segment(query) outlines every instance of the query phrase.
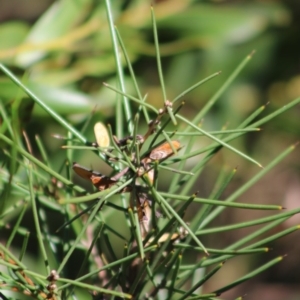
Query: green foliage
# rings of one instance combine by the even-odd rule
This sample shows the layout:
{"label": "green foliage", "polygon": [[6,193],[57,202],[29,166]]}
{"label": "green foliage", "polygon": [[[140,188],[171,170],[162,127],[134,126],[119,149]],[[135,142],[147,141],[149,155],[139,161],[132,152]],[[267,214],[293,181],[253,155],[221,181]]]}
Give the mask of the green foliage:
{"label": "green foliage", "polygon": [[[281,6],[273,5],[259,10],[255,4],[249,4],[248,10],[228,7],[225,15],[222,8],[215,9],[211,5],[180,1],[170,7],[163,2],[156,5],[150,19],[150,9],[146,1],[131,1],[125,6],[119,1],[68,0],[55,2],[31,28],[20,22],[9,22],[0,29],[0,39],[8,42],[1,45],[0,58],[11,67],[0,66],[5,76],[1,77],[0,136],[2,151],[0,220],[2,240],[0,246],[0,297],[12,299],[221,299],[223,293],[277,264],[283,257],[262,256],[263,261],[232,280],[211,289],[205,288],[208,280],[213,281],[225,266],[240,257],[269,253],[270,243],[299,229],[298,226],[277,227],[298,212],[300,208],[281,212],[282,206],[261,200],[258,204],[236,202],[252,187],[296,148],[292,145],[266,160],[264,167],[246,152],[232,145],[233,140],[239,145],[242,138],[300,103],[298,98],[272,112],[265,112],[265,106],[257,105],[244,110],[228,129],[222,122],[237,111],[216,102],[221,99],[227,100],[231,86],[242,76],[252,76],[252,48],[246,57],[240,55],[272,24],[283,25],[287,20],[287,13]],[[242,162],[255,166],[255,174],[233,191],[229,188],[236,174],[236,168],[220,167],[218,178],[210,177],[211,183],[204,194],[199,186],[199,178],[212,159],[217,159],[225,150]],[[141,81],[131,64],[143,59],[144,54],[155,57],[161,93],[157,99],[143,94],[146,77]],[[221,213],[235,208],[242,213],[253,211],[269,211],[269,215],[227,225],[210,227],[211,223],[216,223]],[[112,170],[111,177],[101,177],[95,172],[78,170],[80,176],[89,178],[97,188],[96,193],[73,176],[72,164],[74,160],[107,171],[109,166]],[[108,128],[111,145],[97,145],[90,126],[100,119],[113,122]],[[245,235],[225,244],[211,242],[216,236],[219,241],[224,232],[247,228]],[[195,63],[193,55],[188,57],[184,51],[201,49],[201,70]],[[256,64],[268,56],[268,50],[273,41],[271,37],[262,43],[263,53]],[[223,119],[211,124],[214,114],[212,108],[218,106],[224,110]],[[192,114],[185,112],[184,96],[197,106],[197,112]],[[224,76],[220,79],[219,72],[209,72],[221,61],[226,61]],[[212,95],[199,111],[198,88],[203,90],[202,95]],[[172,61],[174,53],[174,61],[165,73],[161,57],[168,55]],[[172,29],[175,40],[159,42],[160,36]],[[146,215],[144,203],[152,200],[151,212]],[[170,153],[161,159],[161,143]],[[103,179],[110,183],[107,189],[102,188]],[[99,85],[99,78],[106,78],[105,86]],[[55,132],[59,132],[58,139],[48,137]],[[17,32],[13,39],[9,39],[10,32]],[[149,91],[157,96],[155,88]],[[27,70],[21,81],[22,71]],[[200,18],[203,13],[208,19]]]}

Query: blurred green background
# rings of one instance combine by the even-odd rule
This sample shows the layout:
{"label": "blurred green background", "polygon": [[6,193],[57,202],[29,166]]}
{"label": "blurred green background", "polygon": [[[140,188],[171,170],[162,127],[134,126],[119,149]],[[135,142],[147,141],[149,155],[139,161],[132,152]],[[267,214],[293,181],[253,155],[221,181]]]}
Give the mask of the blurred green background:
{"label": "blurred green background", "polygon": [[[191,120],[196,113],[220,87],[244,58],[255,49],[255,56],[234,82],[226,91],[203,121],[203,128],[207,130],[218,130],[224,125],[232,129],[258,107],[268,103],[266,114],[288,103],[300,95],[300,4],[299,0],[275,1],[226,1],[159,0],[153,1],[157,22],[164,75],[168,98],[172,99],[191,85],[218,71],[223,71],[220,75],[182,98],[186,103],[181,113]],[[93,124],[97,121],[114,124],[114,106],[117,95],[104,87],[103,82],[116,83],[115,65],[105,8],[104,1],[82,0],[51,1],[47,0],[0,0],[0,61],[4,63],[16,74],[46,103],[80,130],[87,118],[91,119],[85,135],[93,142]],[[150,1],[133,0],[123,1],[113,0],[111,4],[114,12],[115,23],[121,35],[136,73],[139,85],[143,93],[148,95],[147,101],[158,108],[162,105],[162,96],[157,71],[150,10]],[[296,233],[269,246],[274,248],[272,256],[289,254],[283,262],[262,275],[225,294],[223,299],[232,299],[238,295],[247,293],[247,299],[279,300],[300,299],[300,255],[300,235]],[[300,138],[299,105],[265,125],[262,132],[250,134],[232,144],[264,165]],[[299,206],[300,184],[299,166],[300,168],[298,149],[239,200],[251,203],[280,204],[289,209]],[[217,177],[218,170],[226,163],[230,168],[238,167],[238,172],[227,193],[234,190],[258,171],[257,167],[228,151],[222,151],[209,164],[199,179],[200,198],[208,195]],[[25,119],[25,128],[34,147],[34,135],[39,134],[47,148],[52,164],[59,168],[66,154],[60,148],[62,142],[51,137],[53,133],[66,134],[41,108],[35,106],[29,120]],[[206,287],[207,291],[215,289],[243,274],[265,258],[258,256],[256,262],[252,256],[249,260],[236,258]],[[18,95],[17,87],[5,76],[0,74],[0,101],[8,107]],[[261,217],[261,212],[244,213],[239,210],[226,210],[226,214],[222,214],[218,225]],[[96,158],[78,151],[76,159],[83,164],[99,168]],[[211,243],[221,247],[243,235],[241,231],[233,237],[228,233],[222,235],[223,240],[215,242],[213,236]],[[125,68],[127,91],[132,91],[132,83]],[[289,224],[297,224],[300,220],[294,217]],[[200,147],[207,143],[204,138]]]}

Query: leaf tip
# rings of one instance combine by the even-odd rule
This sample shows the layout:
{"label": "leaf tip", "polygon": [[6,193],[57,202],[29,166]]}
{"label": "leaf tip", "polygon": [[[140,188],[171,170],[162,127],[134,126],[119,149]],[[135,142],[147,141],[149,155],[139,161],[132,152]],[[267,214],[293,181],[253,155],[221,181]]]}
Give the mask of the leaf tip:
{"label": "leaf tip", "polygon": [[252,49],[252,51],[248,56],[249,59],[251,59],[256,52],[255,48],[253,51]]}

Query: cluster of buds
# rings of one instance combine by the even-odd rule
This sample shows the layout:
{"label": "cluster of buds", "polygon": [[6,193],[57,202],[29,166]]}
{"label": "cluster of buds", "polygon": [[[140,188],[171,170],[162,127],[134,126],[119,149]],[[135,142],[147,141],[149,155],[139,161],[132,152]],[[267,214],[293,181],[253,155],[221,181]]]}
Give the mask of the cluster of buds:
{"label": "cluster of buds", "polygon": [[57,288],[56,282],[59,278],[59,276],[56,271],[57,270],[52,270],[47,278],[47,279],[49,282],[49,283],[46,288],[49,292],[47,296],[47,299],[54,299],[54,295],[55,291]]}

